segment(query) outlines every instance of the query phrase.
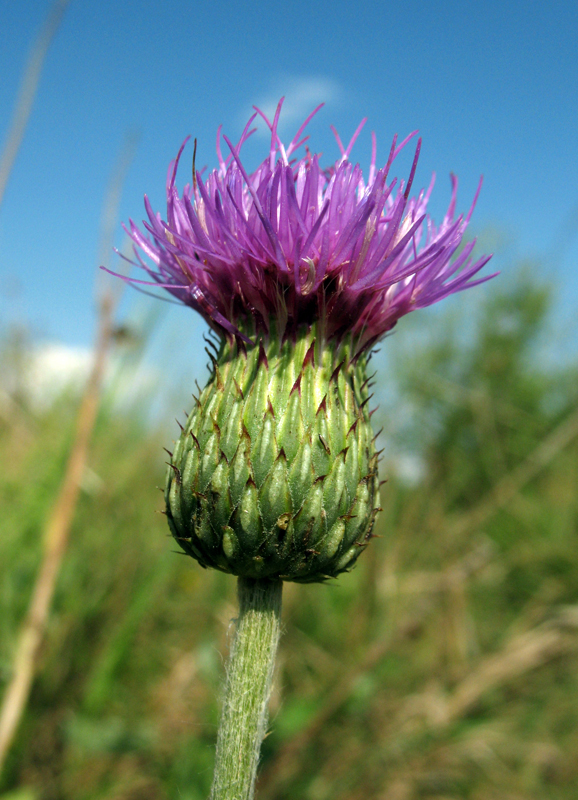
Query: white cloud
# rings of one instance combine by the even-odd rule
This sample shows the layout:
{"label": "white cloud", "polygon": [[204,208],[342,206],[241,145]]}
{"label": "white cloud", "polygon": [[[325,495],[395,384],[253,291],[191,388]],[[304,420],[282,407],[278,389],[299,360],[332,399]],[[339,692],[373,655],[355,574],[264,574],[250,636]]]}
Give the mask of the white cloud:
{"label": "white cloud", "polygon": [[[84,391],[93,364],[94,354],[90,348],[76,347],[50,341],[31,348],[25,355],[19,368],[14,370],[8,369],[3,373],[1,391],[9,399],[13,393],[22,393],[35,411],[40,412],[47,410],[66,392],[78,396]],[[160,373],[153,367],[137,358],[134,364],[122,358],[122,354],[111,354],[108,361],[105,378],[105,392],[115,408],[128,408],[151,394],[158,386]]]}
{"label": "white cloud", "polygon": [[35,348],[28,356],[26,367],[22,376],[23,388],[33,406],[39,410],[49,407],[62,393],[68,390],[80,390],[84,385],[88,377],[92,362],[92,354],[88,348],[72,347],[57,343],[48,343]]}
{"label": "white cloud", "polygon": [[425,460],[419,455],[414,453],[407,452],[399,453],[387,461],[383,471],[386,476],[393,473],[401,483],[410,488],[414,488],[423,482],[427,473],[427,466]]}
{"label": "white cloud", "polygon": [[[271,91],[257,99],[255,105],[261,109],[269,119],[273,119],[277,105],[281,97],[285,97],[279,124],[280,131],[290,128],[297,128],[314,108],[321,103],[336,105],[342,96],[342,91],[339,85],[332,79],[320,76],[298,77],[293,76],[279,79]],[[262,121],[258,127],[258,134],[268,136],[268,130]],[[247,116],[245,112],[242,116],[242,122],[246,122]]]}

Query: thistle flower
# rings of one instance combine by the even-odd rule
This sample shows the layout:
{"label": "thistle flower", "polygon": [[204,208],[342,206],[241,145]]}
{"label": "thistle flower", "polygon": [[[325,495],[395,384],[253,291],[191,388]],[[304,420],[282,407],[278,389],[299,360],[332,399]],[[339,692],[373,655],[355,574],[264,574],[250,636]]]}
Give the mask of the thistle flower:
{"label": "thistle flower", "polygon": [[[493,277],[475,278],[489,257],[472,262],[473,241],[459,249],[477,198],[466,216],[455,216],[457,181],[453,175],[451,203],[439,227],[425,214],[433,184],[410,198],[421,145],[419,138],[407,182],[388,179],[392,163],[416,132],[399,144],[395,136],[385,166],[377,170],[375,136],[367,181],[349,156],[365,119],[345,148],[334,130],[341,157],[327,170],[305,145],[304,130],[318,108],[305,121],[287,147],[277,133],[282,100],[272,122],[257,108],[236,146],[223,136],[230,153],[222,157],[220,127],[217,136],[218,167],[205,178],[193,167],[193,180],[180,195],[174,182],[184,145],[168,169],[166,223],[145,198],[145,232],[129,223],[138,264],[153,280],[130,282],[159,285],[201,314],[217,336],[210,380],[198,397],[170,461],[166,486],[167,515],[174,537],[199,563],[249,578],[319,581],[351,568],[369,540],[378,507],[377,455],[368,406],[371,395],[367,367],[372,347],[403,315]],[[249,176],[239,154],[259,114],[272,132],[269,153],[261,165]],[[153,265],[141,259],[139,248]]]}

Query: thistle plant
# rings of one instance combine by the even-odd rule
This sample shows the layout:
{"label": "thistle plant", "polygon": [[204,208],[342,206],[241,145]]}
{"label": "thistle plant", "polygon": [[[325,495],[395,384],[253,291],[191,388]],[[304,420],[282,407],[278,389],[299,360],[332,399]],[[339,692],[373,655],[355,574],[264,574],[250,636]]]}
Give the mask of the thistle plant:
{"label": "thistle plant", "polygon": [[[410,198],[422,140],[418,139],[408,181],[388,178],[395,157],[417,135],[415,131],[399,144],[395,136],[385,166],[377,170],[375,136],[368,178],[349,158],[365,119],[345,148],[334,130],[341,157],[328,169],[305,146],[304,129],[321,106],[309,116],[286,147],[277,135],[282,100],[272,122],[257,108],[236,145],[223,135],[229,154],[222,156],[220,128],[217,134],[217,167],[206,178],[193,166],[193,179],[179,195],[175,178],[184,145],[168,169],[166,222],[145,202],[144,232],[131,221],[128,232],[135,244],[136,265],[147,271],[149,280],[130,279],[130,283],[158,285],[201,314],[214,333],[209,382],[198,395],[170,459],[165,487],[166,513],[171,532],[182,549],[204,566],[238,575],[240,611],[227,674],[212,793],[213,800],[252,798],[261,742],[264,735],[275,653],[278,641],[282,581],[323,582],[351,569],[369,542],[379,506],[378,454],[371,424],[371,377],[367,370],[372,348],[405,314],[492,278],[476,276],[490,257],[472,261],[473,240],[459,249],[477,198],[466,216],[455,216],[457,181],[452,175],[452,200],[439,227],[425,213],[432,186]],[[252,174],[246,172],[239,153],[259,115],[272,133],[268,156]]]}

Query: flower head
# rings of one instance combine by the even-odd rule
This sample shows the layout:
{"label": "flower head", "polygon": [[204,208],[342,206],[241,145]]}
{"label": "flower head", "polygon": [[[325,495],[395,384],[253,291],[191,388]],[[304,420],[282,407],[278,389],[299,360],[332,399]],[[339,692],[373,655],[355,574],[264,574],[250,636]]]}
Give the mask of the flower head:
{"label": "flower head", "polygon": [[[167,221],[163,221],[144,197],[148,220],[144,222],[145,234],[131,220],[129,235],[155,266],[148,265],[134,248],[140,267],[147,271],[153,282],[198,311],[218,334],[233,334],[247,340],[247,331],[268,334],[272,326],[285,335],[305,324],[318,323],[326,340],[351,335],[360,353],[393,328],[401,316],[493,277],[473,279],[490,258],[470,259],[475,240],[459,248],[476,200],[465,217],[455,215],[457,180],[453,175],[451,203],[439,227],[425,214],[434,179],[428,188],[410,197],[422,139],[418,140],[408,181],[389,179],[390,167],[401,150],[415,135],[415,131],[398,145],[395,136],[385,166],[377,170],[375,136],[369,174],[365,180],[360,167],[350,161],[350,153],[365,119],[345,148],[334,130],[342,155],[332,168],[325,170],[305,146],[304,130],[317,109],[307,118],[287,147],[281,141],[277,132],[282,100],[272,122],[257,108],[235,146],[224,136],[230,154],[222,157],[220,127],[217,136],[218,167],[204,180],[193,164],[193,180],[179,196],[175,181],[183,146],[169,168],[167,183]],[[250,127],[259,114],[271,130],[270,154],[250,176],[239,157],[242,145],[255,130]],[[130,279],[133,284],[149,282]]]}
{"label": "flower head", "polygon": [[[167,221],[154,213],[147,198],[145,231],[130,223],[136,258],[151,280],[126,279],[135,284],[157,284],[200,313],[217,334],[207,386],[198,395],[169,462],[165,490],[167,521],[179,545],[202,565],[250,578],[277,578],[302,582],[321,581],[351,569],[369,542],[379,506],[378,454],[371,424],[371,376],[366,375],[371,345],[395,326],[401,316],[482,281],[475,277],[489,258],[472,261],[473,241],[458,251],[471,214],[455,217],[457,182],[454,177],[451,205],[438,228],[425,212],[431,189],[410,197],[422,140],[418,142],[407,182],[388,178],[397,153],[416,135],[411,133],[399,146],[395,137],[385,167],[376,169],[375,137],[368,178],[349,158],[363,121],[346,148],[336,136],[342,157],[328,170],[304,147],[309,116],[286,147],[277,134],[281,102],[272,122],[258,109],[249,121],[236,147],[224,136],[230,154],[223,158],[217,133],[218,167],[204,179],[193,163],[193,181],[179,194],[174,181],[184,144],[167,174]],[[239,154],[259,114],[272,132],[268,158],[249,176]]]}

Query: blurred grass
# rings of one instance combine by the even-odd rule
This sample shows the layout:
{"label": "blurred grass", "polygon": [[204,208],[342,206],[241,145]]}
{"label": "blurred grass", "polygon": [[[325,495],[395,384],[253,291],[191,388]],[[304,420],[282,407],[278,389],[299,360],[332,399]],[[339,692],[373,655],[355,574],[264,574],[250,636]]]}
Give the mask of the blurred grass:
{"label": "blurred grass", "polygon": [[[575,798],[578,794],[578,550],[576,546],[578,443],[570,436],[554,447],[512,498],[501,501],[492,489],[533,459],[539,447],[578,409],[578,370],[544,357],[542,344],[548,333],[548,292],[527,278],[495,284],[474,316],[469,298],[454,315],[402,320],[403,330],[383,344],[389,362],[377,375],[386,476],[378,538],[352,573],[330,586],[285,586],[283,638],[272,705],[271,732],[264,742],[259,797],[263,799],[362,800]],[[210,785],[222,666],[235,607],[235,581],[176,554],[160,510],[167,434],[150,426],[143,401],[132,415],[110,400],[101,409],[86,479],[31,699],[1,786],[4,800],[207,798]],[[71,439],[76,400],[70,394],[40,413],[11,387],[9,404],[0,416],[0,679],[6,683],[13,649],[40,558],[39,534],[60,481]],[[408,451],[421,467],[410,481],[399,467]],[[474,514],[485,503],[483,518]]]}

